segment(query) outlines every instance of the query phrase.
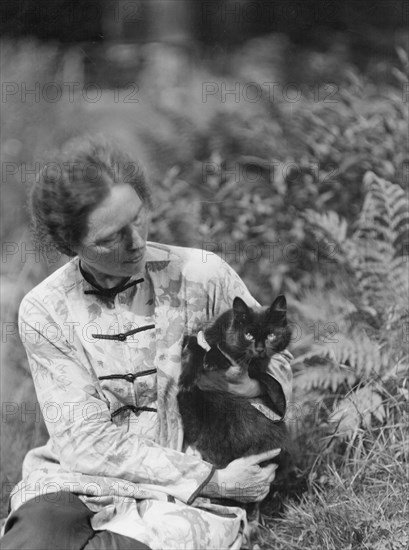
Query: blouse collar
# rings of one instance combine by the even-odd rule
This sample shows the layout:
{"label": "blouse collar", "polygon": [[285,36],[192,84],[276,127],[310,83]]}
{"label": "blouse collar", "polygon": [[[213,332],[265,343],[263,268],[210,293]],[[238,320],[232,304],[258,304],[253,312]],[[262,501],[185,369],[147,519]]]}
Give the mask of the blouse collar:
{"label": "blouse collar", "polygon": [[86,281],[88,283],[93,287],[92,289],[84,290],[84,294],[93,294],[98,296],[102,296],[113,297],[117,294],[126,290],[144,281],[144,277],[140,277],[141,272],[134,276],[135,278],[133,281],[131,277],[126,278],[124,282],[123,282],[118,285],[108,288],[101,287],[89,273],[84,270],[82,266],[81,261],[79,261],[79,267],[81,274]]}

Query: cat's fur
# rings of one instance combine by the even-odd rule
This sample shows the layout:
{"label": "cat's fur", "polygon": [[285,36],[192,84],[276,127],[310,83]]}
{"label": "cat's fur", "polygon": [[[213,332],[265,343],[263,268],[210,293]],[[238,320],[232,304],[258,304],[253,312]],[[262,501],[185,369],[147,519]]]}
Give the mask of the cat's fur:
{"label": "cat's fur", "polygon": [[[218,468],[223,468],[234,459],[281,447],[282,451],[275,461],[281,463],[285,458],[288,447],[287,431],[283,421],[272,421],[254,407],[249,399],[225,392],[200,390],[196,383],[203,370],[210,369],[237,370],[248,369],[249,376],[264,381],[268,378],[272,380],[266,372],[271,356],[287,347],[291,337],[291,331],[287,323],[286,312],[287,308],[285,297],[280,294],[269,308],[253,309],[247,306],[241,298],[235,297],[233,308],[220,315],[204,332],[205,340],[211,349],[207,351],[199,345],[196,336],[190,336],[185,339],[182,355],[182,371],[179,381],[178,403],[183,422],[185,445],[198,450],[203,458]],[[282,414],[281,406],[268,400],[266,404]],[[235,361],[235,366],[220,352],[222,351]]]}

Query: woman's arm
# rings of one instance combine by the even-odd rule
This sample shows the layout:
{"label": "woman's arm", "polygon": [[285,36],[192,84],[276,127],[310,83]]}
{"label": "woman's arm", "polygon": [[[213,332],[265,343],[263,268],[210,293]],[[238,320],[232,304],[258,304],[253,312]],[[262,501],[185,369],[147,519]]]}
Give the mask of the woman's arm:
{"label": "woman's arm", "polygon": [[159,485],[165,492],[185,502],[191,502],[207,481],[212,477],[214,469],[210,464],[192,456],[159,446],[150,440],[128,432],[111,421],[111,414],[100,388],[96,375],[79,360],[77,351],[64,336],[57,338],[50,327],[54,320],[43,304],[32,298],[23,300],[20,310],[19,323],[21,338],[26,349],[38,399],[45,422],[62,467],[70,471],[75,471],[90,475],[114,477],[140,483]]}

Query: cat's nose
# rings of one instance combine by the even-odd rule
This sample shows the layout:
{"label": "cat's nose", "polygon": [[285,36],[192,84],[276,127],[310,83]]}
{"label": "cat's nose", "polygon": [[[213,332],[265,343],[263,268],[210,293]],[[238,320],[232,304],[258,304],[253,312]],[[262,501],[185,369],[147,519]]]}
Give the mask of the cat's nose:
{"label": "cat's nose", "polygon": [[261,357],[264,356],[265,352],[265,350],[263,346],[256,346],[256,351],[257,355]]}

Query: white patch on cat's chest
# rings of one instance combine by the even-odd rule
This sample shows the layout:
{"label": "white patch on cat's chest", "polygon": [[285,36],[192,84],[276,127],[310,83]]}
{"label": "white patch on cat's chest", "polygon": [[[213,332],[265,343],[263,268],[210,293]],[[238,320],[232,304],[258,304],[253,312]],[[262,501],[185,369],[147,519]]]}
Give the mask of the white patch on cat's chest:
{"label": "white patch on cat's chest", "polygon": [[194,456],[200,459],[202,459],[202,456],[200,452],[196,449],[191,446],[189,446],[184,450],[185,454],[190,456]]}
{"label": "white patch on cat's chest", "polygon": [[212,348],[210,346],[205,339],[203,331],[199,331],[197,335],[197,341],[198,345],[207,351],[208,351]]}

